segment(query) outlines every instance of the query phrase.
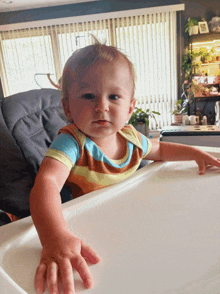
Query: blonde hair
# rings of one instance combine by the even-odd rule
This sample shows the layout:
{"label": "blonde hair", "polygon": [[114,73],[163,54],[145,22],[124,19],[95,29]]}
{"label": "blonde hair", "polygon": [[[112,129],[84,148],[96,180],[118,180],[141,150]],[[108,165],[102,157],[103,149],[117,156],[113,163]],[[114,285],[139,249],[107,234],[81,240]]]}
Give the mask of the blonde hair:
{"label": "blonde hair", "polygon": [[122,57],[127,61],[131,75],[133,79],[134,89],[132,94],[132,98],[133,98],[135,87],[135,81],[136,77],[134,67],[132,63],[125,54],[121,52],[115,47],[102,44],[94,37],[95,41],[95,44],[87,46],[83,48],[76,50],[69,58],[66,63],[64,67],[62,78],[62,97],[67,100],[69,96],[69,91],[73,82],[80,82],[89,68],[93,65],[99,62],[112,62],[121,57]]}

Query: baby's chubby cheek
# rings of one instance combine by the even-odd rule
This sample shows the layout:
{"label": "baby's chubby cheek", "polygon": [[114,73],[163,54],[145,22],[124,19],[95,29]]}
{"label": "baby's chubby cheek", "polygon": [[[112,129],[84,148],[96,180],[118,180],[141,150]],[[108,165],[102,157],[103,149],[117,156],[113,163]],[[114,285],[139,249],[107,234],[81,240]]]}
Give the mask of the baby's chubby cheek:
{"label": "baby's chubby cheek", "polygon": [[75,105],[75,107],[73,111],[73,113],[74,121],[78,120],[86,122],[87,121],[91,120],[93,116],[92,114],[93,114],[92,106],[88,105],[83,107],[77,107],[77,105]]}

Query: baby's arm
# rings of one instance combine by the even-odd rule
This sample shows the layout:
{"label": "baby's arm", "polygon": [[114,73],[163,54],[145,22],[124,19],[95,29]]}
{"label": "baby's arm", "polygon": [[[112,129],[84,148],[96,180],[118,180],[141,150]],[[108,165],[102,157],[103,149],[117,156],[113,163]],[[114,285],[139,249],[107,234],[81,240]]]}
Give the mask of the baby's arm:
{"label": "baby's arm", "polygon": [[52,158],[47,157],[43,160],[38,173],[30,197],[30,205],[32,218],[38,232],[41,243],[43,248],[40,263],[37,269],[35,277],[35,286],[38,293],[44,293],[44,283],[46,280],[49,290],[49,292],[55,294],[59,293],[58,288],[58,272],[64,288],[64,294],[74,293],[74,282],[72,268],[73,267],[78,271],[86,287],[89,288],[93,286],[94,282],[93,278],[85,259],[95,264],[101,260],[94,250],[69,230],[68,225],[63,216],[61,202],[60,192],[69,174],[69,169],[62,163]]}
{"label": "baby's arm", "polygon": [[199,174],[201,175],[205,173],[206,167],[210,165],[220,167],[220,160],[197,148],[196,147],[182,144],[166,142],[159,142],[155,140],[152,140],[152,148],[150,152],[148,154],[145,159],[159,161],[157,160],[166,161],[178,161],[195,160],[198,165],[199,169]]}

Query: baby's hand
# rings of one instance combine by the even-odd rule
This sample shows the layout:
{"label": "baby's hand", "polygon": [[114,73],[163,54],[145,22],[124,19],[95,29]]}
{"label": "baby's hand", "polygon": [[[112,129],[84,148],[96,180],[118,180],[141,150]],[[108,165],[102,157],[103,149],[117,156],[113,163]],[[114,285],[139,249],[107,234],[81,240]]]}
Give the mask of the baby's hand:
{"label": "baby's hand", "polygon": [[47,243],[43,245],[43,248],[40,263],[36,271],[35,278],[35,287],[38,293],[43,293],[45,289],[44,284],[46,280],[48,288],[50,294],[59,294],[59,288],[58,286],[59,278],[64,288],[64,294],[75,294],[74,285],[74,280],[72,268],[76,269],[81,277],[86,288],[91,288],[94,284],[94,280],[90,270],[86,262],[88,259],[91,263],[95,264],[101,261],[100,257],[96,253],[90,246],[86,245],[84,241],[83,241],[70,231],[65,231],[60,235],[52,240],[49,236]]}
{"label": "baby's hand", "polygon": [[213,166],[220,167],[220,159],[217,158],[207,153],[200,150],[198,150],[195,155],[195,161],[197,162],[199,169],[199,174],[202,175],[205,173],[207,167],[209,166]]}

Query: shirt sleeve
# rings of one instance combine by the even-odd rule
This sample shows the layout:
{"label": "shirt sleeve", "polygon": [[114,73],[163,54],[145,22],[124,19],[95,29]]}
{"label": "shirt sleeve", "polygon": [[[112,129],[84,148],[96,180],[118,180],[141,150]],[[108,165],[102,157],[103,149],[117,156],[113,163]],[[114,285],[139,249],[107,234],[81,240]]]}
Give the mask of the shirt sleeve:
{"label": "shirt sleeve", "polygon": [[51,145],[48,150],[45,156],[47,157],[51,157],[61,162],[68,167],[69,170],[71,170],[79,158],[80,156],[80,149],[78,143],[75,138],[71,135],[65,133],[61,133],[57,138]]}
{"label": "shirt sleeve", "polygon": [[152,148],[152,144],[150,140],[142,134],[141,133],[142,139],[142,146],[143,154],[143,158],[146,157],[146,156],[150,151]]}

